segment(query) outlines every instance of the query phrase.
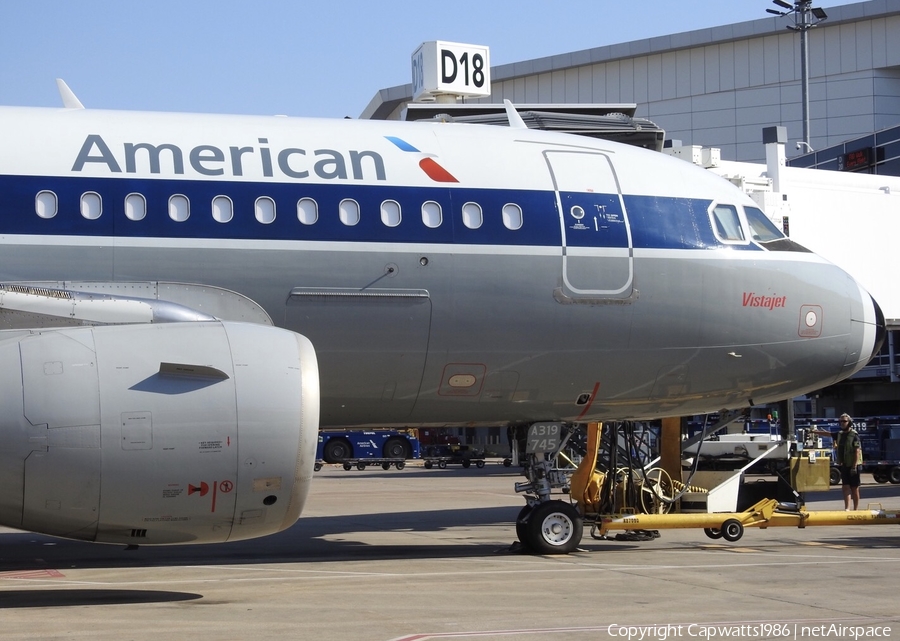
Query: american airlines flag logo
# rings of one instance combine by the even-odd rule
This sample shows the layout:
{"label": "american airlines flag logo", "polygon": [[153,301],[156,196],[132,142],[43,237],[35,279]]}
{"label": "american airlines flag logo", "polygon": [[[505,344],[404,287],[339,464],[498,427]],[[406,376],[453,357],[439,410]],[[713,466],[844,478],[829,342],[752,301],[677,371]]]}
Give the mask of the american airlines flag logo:
{"label": "american airlines flag logo", "polygon": [[[452,183],[460,182],[442,166],[430,155],[423,155],[419,161],[419,167],[433,180],[437,182]],[[423,153],[412,145],[405,141],[397,137],[391,136],[386,136],[387,139],[403,151],[421,154]]]}

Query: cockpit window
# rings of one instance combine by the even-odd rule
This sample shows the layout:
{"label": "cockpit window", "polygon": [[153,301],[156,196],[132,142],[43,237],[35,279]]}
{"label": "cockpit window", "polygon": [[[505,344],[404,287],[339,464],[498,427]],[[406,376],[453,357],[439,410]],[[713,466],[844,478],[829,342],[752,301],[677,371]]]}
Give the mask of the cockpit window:
{"label": "cockpit window", "polygon": [[745,240],[744,231],[736,207],[732,205],[719,204],[714,207],[712,211],[712,217],[716,233],[722,241],[741,242]]}
{"label": "cockpit window", "polygon": [[774,240],[785,238],[785,235],[777,227],[760,209],[751,207],[745,207],[744,209],[750,227],[752,240],[763,243]]}

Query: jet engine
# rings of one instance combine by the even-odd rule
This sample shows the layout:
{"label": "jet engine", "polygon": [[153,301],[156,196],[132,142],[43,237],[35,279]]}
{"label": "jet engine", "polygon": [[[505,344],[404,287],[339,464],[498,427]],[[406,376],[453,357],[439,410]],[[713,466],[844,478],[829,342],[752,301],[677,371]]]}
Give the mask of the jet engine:
{"label": "jet engine", "polygon": [[271,326],[213,321],[7,332],[0,334],[0,524],[56,536],[108,543],[145,544],[208,543],[252,538],[280,531],[295,523],[303,507],[314,469],[319,416],[319,379],[315,352],[308,338]]}

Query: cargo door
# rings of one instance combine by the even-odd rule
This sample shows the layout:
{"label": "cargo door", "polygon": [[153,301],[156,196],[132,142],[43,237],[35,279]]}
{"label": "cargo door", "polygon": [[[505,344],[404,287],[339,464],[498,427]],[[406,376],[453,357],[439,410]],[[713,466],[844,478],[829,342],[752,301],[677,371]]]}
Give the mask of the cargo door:
{"label": "cargo door", "polygon": [[[310,339],[315,347],[318,359],[323,412],[321,418],[322,424],[365,424],[376,413],[388,422],[403,422],[413,411],[422,381],[431,325],[431,302],[426,290],[372,288],[360,289],[295,287],[290,293],[286,308],[286,326]],[[348,403],[344,396],[347,390],[353,390],[354,403]]]}

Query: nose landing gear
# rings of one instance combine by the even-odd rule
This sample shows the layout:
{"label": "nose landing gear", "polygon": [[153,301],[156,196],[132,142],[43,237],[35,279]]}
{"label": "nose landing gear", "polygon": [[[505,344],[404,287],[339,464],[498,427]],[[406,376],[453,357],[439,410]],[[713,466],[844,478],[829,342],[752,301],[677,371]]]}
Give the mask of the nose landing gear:
{"label": "nose landing gear", "polygon": [[567,554],[576,550],[581,541],[583,534],[583,519],[573,505],[561,500],[552,500],[539,504],[530,511],[521,528],[517,520],[517,532],[525,545],[537,554]]}
{"label": "nose landing gear", "polygon": [[563,423],[535,423],[528,429],[525,463],[523,473],[529,481],[516,484],[516,491],[526,494],[527,505],[521,510],[516,523],[516,531],[521,543],[536,554],[567,554],[577,549],[583,535],[583,519],[574,505],[566,501],[551,498],[551,490],[558,489],[568,492],[569,482],[566,473],[554,468],[553,462],[560,451],[565,445],[571,432],[563,437]]}

